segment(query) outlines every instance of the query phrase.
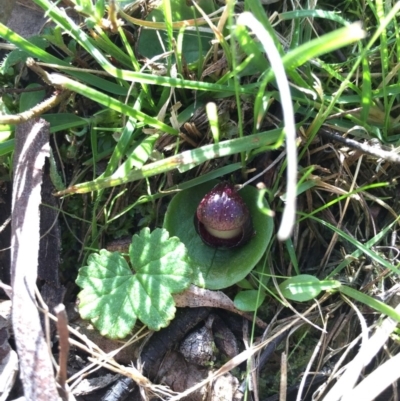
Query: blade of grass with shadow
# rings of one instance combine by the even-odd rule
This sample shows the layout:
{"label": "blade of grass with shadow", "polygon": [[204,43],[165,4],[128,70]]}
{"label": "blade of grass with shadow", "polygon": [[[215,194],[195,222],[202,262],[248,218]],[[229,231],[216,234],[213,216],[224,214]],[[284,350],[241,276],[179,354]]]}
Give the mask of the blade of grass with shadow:
{"label": "blade of grass with shadow", "polygon": [[209,160],[251,150],[259,146],[268,146],[272,149],[279,147],[282,142],[282,129],[276,129],[269,131],[252,135],[246,137],[223,141],[219,142],[218,144],[206,145],[200,148],[183,152],[177,155],[145,165],[141,169],[130,171],[124,178],[113,178],[113,176],[105,179],[100,179],[76,185],[59,192],[55,195],[61,196],[69,194],[84,193],[95,191],[105,188],[119,185],[160,174],[164,173],[171,170],[189,165],[193,167]]}

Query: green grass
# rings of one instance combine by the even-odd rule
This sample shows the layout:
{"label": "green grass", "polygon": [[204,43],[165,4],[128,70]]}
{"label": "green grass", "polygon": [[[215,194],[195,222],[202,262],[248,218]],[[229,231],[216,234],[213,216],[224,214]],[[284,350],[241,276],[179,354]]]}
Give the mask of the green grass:
{"label": "green grass", "polygon": [[[260,173],[254,184],[261,184],[260,195],[266,197],[275,215],[276,231],[272,241],[266,248],[262,264],[240,286],[244,289],[258,291],[257,301],[267,299],[254,313],[269,321],[275,316],[274,331],[286,323],[279,313],[280,305],[285,305],[292,321],[314,304],[304,296],[304,304],[283,296],[279,286],[286,278],[298,285],[303,273],[315,277],[314,287],[307,281],[301,289],[314,300],[323,301],[319,313],[308,312],[304,337],[294,335],[288,365],[298,367],[304,355],[296,352],[304,342],[316,346],[321,334],[316,327],[325,327],[330,348],[344,347],[355,340],[365,320],[372,331],[388,316],[397,320],[398,314],[386,293],[398,283],[399,270],[397,229],[399,209],[397,198],[398,167],[390,162],[358,152],[342,144],[327,142],[320,133],[322,128],[342,136],[397,152],[400,138],[400,34],[398,18],[400,3],[344,1],[338,4],[319,2],[314,9],[305,1],[296,9],[283,9],[279,2],[264,8],[259,0],[246,0],[240,4],[228,1],[225,9],[210,1],[199,1],[200,10],[172,0],[150,14],[109,11],[107,2],[73,1],[84,23],[79,25],[58,5],[46,0],[33,0],[57,26],[47,29],[40,39],[25,40],[0,23],[0,37],[17,48],[6,57],[0,69],[1,81],[10,92],[0,100],[0,159],[8,176],[14,143],[14,115],[25,112],[19,94],[12,92],[13,86],[20,88],[26,84],[15,79],[17,62],[27,63],[48,85],[66,96],[59,108],[46,113],[58,152],[57,163],[65,187],[56,193],[64,199],[61,209],[68,227],[78,224],[80,245],[72,238],[76,268],[84,264],[90,250],[100,249],[107,240],[136,233],[143,227],[161,227],[170,195],[216,178],[231,179],[240,185]],[[340,313],[345,313],[353,329],[337,344],[331,332]],[[327,348],[322,347],[314,357],[311,370],[317,370],[330,361]],[[279,156],[283,159],[267,171],[262,171]],[[388,342],[390,353],[397,354],[397,344]],[[330,288],[323,287],[324,280],[333,280],[336,284]],[[42,114],[40,106],[36,106],[35,113]],[[379,354],[383,365],[386,356]],[[358,352],[349,348],[350,356]]]}

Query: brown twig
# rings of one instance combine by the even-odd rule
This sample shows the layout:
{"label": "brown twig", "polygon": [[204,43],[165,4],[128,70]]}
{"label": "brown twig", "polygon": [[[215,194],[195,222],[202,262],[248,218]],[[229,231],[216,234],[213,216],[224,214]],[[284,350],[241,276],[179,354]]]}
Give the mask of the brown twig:
{"label": "brown twig", "polygon": [[325,138],[338,142],[342,143],[347,146],[351,148],[359,151],[363,153],[395,163],[400,163],[400,155],[393,151],[388,151],[383,149],[377,145],[372,146],[365,143],[359,143],[358,141],[341,136],[328,131],[327,129],[321,128],[318,133]]}
{"label": "brown twig", "polygon": [[69,350],[69,339],[68,324],[68,320],[64,304],[60,304],[54,308],[57,319],[57,329],[59,337],[59,366],[56,379],[61,389],[63,399],[68,399],[68,390],[66,386],[67,376],[67,366]]}
{"label": "brown twig", "polygon": [[[65,90],[55,91],[54,95],[27,111],[14,115],[0,116],[0,124],[20,124],[24,122],[28,121],[34,118],[38,117],[57,105],[68,98],[71,92]],[[48,73],[36,64],[34,60],[30,58],[26,62],[27,66],[39,75],[43,80],[47,84],[51,85],[50,81],[48,78]]]}
{"label": "brown twig", "polygon": [[52,96],[36,106],[29,110],[15,115],[10,115],[0,116],[0,124],[20,124],[27,121],[37,117],[43,114],[60,103],[65,100],[69,97],[70,93],[69,91],[65,91],[61,92],[57,92]]}
{"label": "brown twig", "polygon": [[118,32],[119,25],[117,15],[117,10],[115,2],[115,0],[111,0],[109,1],[108,14],[108,20],[110,23],[110,28],[111,32],[116,33]]}
{"label": "brown twig", "polygon": [[59,352],[60,350],[59,359],[59,369],[57,375],[57,379],[61,386],[65,386],[67,378],[67,363],[69,351],[69,342],[68,321],[66,312],[64,304],[60,304],[54,308],[57,319],[57,329],[59,337]]}

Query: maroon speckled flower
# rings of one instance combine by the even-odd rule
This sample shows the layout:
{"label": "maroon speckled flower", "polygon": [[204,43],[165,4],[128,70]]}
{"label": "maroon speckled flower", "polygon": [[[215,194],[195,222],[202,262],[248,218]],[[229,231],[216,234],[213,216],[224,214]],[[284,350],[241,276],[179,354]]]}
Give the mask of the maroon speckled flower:
{"label": "maroon speckled flower", "polygon": [[227,182],[221,182],[214,187],[211,191],[204,196],[197,209],[194,219],[195,229],[200,236],[204,243],[212,247],[218,247],[231,248],[243,245],[249,241],[254,234],[254,231],[250,214],[247,206],[232,184]]}

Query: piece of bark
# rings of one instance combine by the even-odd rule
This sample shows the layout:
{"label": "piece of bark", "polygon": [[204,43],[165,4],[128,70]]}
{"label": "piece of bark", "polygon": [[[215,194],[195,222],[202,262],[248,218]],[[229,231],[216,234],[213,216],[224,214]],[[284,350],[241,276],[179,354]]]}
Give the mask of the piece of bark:
{"label": "piece of bark", "polygon": [[35,290],[37,276],[40,234],[39,227],[40,223],[39,208],[41,196],[42,171],[45,160],[49,155],[49,124],[41,119],[35,119],[17,126],[16,133],[16,143],[14,159],[14,175],[12,212],[11,269],[11,281],[13,290],[12,303],[12,316],[13,328],[20,364],[21,377],[24,389],[25,398],[31,401],[37,401],[57,400],[58,396],[54,374],[48,347],[45,341],[35,300]]}
{"label": "piece of bark", "polygon": [[[40,238],[38,268],[38,279],[41,280],[40,292],[44,302],[47,306],[49,311],[54,311],[54,308],[62,302],[65,291],[64,287],[60,285],[59,276],[59,269],[61,249],[61,235],[58,218],[59,200],[52,195],[55,189],[50,177],[49,166],[48,160],[45,164],[41,193],[40,218]],[[50,321],[50,333],[53,335],[56,327],[54,322]],[[41,319],[44,328],[44,314]]]}
{"label": "piece of bark", "polygon": [[18,358],[16,353],[9,344],[10,331],[11,327],[11,301],[7,300],[5,301],[0,301],[0,400],[5,400],[10,392],[15,382],[18,371]]}
{"label": "piece of bark", "polygon": [[180,353],[183,355],[187,362],[202,366],[209,366],[214,359],[214,344],[212,331],[213,317],[209,316],[204,326],[198,328],[187,335],[183,340],[179,348]]}
{"label": "piece of bark", "polygon": [[[11,191],[11,182],[4,182],[0,181],[0,279],[3,283],[10,284],[10,250],[11,228]],[[0,294],[3,298],[4,293],[2,289],[0,289]]]}
{"label": "piece of bark", "polygon": [[111,374],[109,373],[99,377],[89,378],[84,379],[74,388],[73,392],[75,396],[81,396],[91,394],[106,387],[116,381],[120,376],[116,374]]}
{"label": "piece of bark", "polygon": [[[59,204],[58,199],[52,195],[55,189],[50,177],[49,164],[47,161],[43,177],[41,192],[40,219],[40,240],[39,255],[38,278],[45,281],[48,284],[57,289],[62,293],[62,289],[60,287],[58,269],[60,261],[61,241],[61,237],[58,219],[58,213]],[[59,300],[54,306],[59,304],[61,300]],[[52,309],[49,304],[49,309]]]}
{"label": "piece of bark", "polygon": [[[193,385],[205,379],[208,374],[208,370],[198,365],[187,362],[184,357],[179,352],[172,351],[167,354],[163,360],[158,373],[161,383],[169,386],[173,391],[182,392],[189,388]],[[205,386],[194,393],[187,397],[181,400],[183,401],[200,401],[204,400],[207,393],[207,386]]]}
{"label": "piece of bark", "polygon": [[141,361],[143,365],[143,372],[152,380],[157,376],[159,367],[162,361],[162,357],[166,354],[167,351],[171,350],[174,345],[179,343],[187,333],[208,316],[210,311],[206,308],[198,308],[194,309],[178,309],[176,315],[175,319],[171,322],[169,326],[164,329],[157,332],[154,332],[148,343],[144,346],[141,355]]}
{"label": "piece of bark", "polygon": [[[194,328],[197,324],[206,319],[210,311],[206,308],[200,308],[194,309],[186,308],[184,309],[178,309],[174,320],[172,320],[169,326],[164,329],[154,333],[144,347],[141,353],[141,364],[143,367],[143,372],[150,380],[154,381],[158,375],[160,366],[166,353],[171,350],[174,345],[178,344],[189,331]],[[115,384],[99,401],[108,401],[112,400],[119,401],[123,401],[127,399],[130,393],[134,391],[137,387],[132,378],[124,377]]]}
{"label": "piece of bark", "polygon": [[6,24],[11,14],[16,1],[17,0],[0,0],[0,11],[1,9],[0,18],[0,23]]}
{"label": "piece of bark", "polygon": [[233,358],[239,354],[239,346],[236,338],[233,333],[230,329],[220,317],[216,315],[214,318],[213,325],[214,341],[217,348],[221,352],[230,358]]}

